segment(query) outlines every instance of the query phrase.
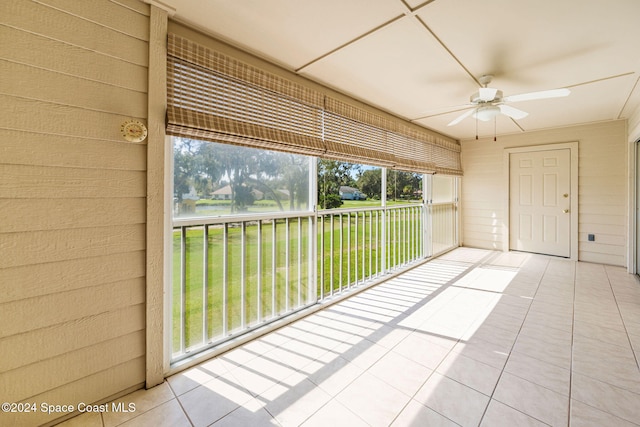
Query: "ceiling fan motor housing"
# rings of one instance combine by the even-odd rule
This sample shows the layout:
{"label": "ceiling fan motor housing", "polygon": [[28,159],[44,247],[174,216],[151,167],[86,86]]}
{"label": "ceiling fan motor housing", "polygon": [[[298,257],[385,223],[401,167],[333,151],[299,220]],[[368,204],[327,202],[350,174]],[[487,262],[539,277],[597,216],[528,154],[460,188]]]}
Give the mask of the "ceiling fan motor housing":
{"label": "ceiling fan motor housing", "polygon": [[470,102],[477,105],[485,103],[501,102],[503,97],[503,93],[501,90],[497,90],[495,95],[493,99],[488,101],[487,100],[483,100],[481,96],[480,97],[480,92],[477,92],[470,96]]}

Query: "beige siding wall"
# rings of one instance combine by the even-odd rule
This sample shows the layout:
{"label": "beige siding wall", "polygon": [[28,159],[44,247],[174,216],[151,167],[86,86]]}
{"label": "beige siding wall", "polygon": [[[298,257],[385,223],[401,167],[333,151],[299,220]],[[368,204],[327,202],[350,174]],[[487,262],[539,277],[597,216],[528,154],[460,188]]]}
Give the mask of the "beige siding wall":
{"label": "beige siding wall", "polygon": [[[145,379],[145,256],[146,144],[126,143],[119,134],[120,123],[129,118],[146,119],[149,7],[138,0],[39,0],[0,1],[0,185],[0,394],[3,402],[47,402],[51,404],[93,403],[142,385]],[[39,425],[65,414],[46,415],[39,411],[31,414],[0,414],[0,425]]]}
{"label": "beige siding wall", "polygon": [[[465,246],[503,250],[503,237],[508,225],[504,213],[504,206],[508,189],[504,176],[504,148],[578,141],[579,145],[579,202],[578,229],[579,235],[578,260],[626,266],[628,202],[628,153],[626,120],[609,122],[498,137],[498,141],[487,139],[462,141],[462,154],[464,175],[462,190],[462,214],[463,240]],[[596,242],[588,242],[586,236],[591,233],[596,235]]]}

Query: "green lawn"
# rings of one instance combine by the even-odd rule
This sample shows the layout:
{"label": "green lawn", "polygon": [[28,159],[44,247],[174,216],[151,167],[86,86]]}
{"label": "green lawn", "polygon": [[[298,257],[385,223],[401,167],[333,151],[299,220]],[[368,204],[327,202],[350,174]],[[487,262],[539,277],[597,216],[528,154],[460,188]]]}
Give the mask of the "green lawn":
{"label": "green lawn", "polygon": [[[242,329],[242,278],[244,269],[244,311],[245,327],[258,323],[258,306],[263,320],[316,301],[320,294],[320,287],[309,289],[310,276],[309,219],[290,219],[288,239],[285,220],[277,220],[275,238],[271,221],[263,221],[261,231],[256,222],[245,226],[245,266],[241,266],[242,228],[229,226],[227,230],[227,272],[226,303],[227,333]],[[326,296],[330,293],[332,284],[335,291],[365,277],[373,276],[382,269],[381,250],[375,242],[376,231],[381,237],[382,218],[366,217],[363,227],[362,214],[358,217],[359,225],[356,235],[355,218],[352,213],[349,226],[345,215],[340,229],[338,218],[333,219],[333,253],[331,249],[331,230],[329,218],[324,220],[324,234],[318,238],[318,269],[318,282],[323,278],[322,287]],[[203,331],[204,289],[203,285],[204,261],[204,229],[195,227],[187,230],[185,243],[186,253],[185,265],[186,291],[185,344],[187,348],[203,344]],[[206,264],[208,278],[206,311],[207,337],[215,339],[224,337],[223,325],[224,311],[224,227],[210,226],[207,243],[208,257]],[[173,305],[172,309],[173,329],[173,352],[180,352],[181,237],[178,231],[173,233]],[[406,252],[399,242],[404,233],[390,232],[387,243],[387,265],[401,264],[417,257],[419,248],[412,235]],[[406,223],[399,218],[387,225],[401,232],[414,218],[408,217]],[[340,259],[340,238],[342,234],[342,263]],[[318,233],[322,233],[322,226],[318,223]],[[258,278],[259,262],[262,273]]]}

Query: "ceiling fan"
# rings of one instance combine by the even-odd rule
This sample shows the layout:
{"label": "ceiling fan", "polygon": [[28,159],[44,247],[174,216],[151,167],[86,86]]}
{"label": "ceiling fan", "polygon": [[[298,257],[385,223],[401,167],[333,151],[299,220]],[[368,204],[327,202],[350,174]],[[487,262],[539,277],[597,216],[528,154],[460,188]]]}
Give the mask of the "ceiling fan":
{"label": "ceiling fan", "polygon": [[482,121],[488,121],[496,117],[497,115],[502,114],[516,120],[526,117],[528,113],[508,105],[506,103],[552,98],[568,96],[571,93],[569,89],[563,88],[533,92],[508,96],[503,96],[502,91],[487,86],[491,83],[493,75],[484,75],[477,80],[482,86],[479,91],[470,96],[470,104],[464,104],[469,106],[470,110],[463,113],[448,124],[448,126],[456,125],[466,118],[470,116]]}

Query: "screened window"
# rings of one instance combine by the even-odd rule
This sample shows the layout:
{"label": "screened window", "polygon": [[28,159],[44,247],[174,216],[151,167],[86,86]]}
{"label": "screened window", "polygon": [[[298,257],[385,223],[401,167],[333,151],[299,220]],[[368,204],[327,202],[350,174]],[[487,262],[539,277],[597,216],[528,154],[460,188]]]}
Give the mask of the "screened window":
{"label": "screened window", "polygon": [[317,168],[318,208],[322,210],[340,208],[355,208],[381,206],[382,182],[382,168],[372,166],[327,159],[318,159]]}
{"label": "screened window", "polygon": [[443,203],[454,202],[456,197],[455,186],[455,177],[451,176],[439,175],[434,175],[432,178],[432,199],[433,203]]}
{"label": "screened window", "polygon": [[422,202],[422,180],[423,175],[419,173],[390,170],[387,175],[387,200],[388,204],[393,203]]}
{"label": "screened window", "polygon": [[174,217],[203,216],[219,216],[252,213],[304,211],[309,210],[309,166],[310,158],[305,156],[225,144],[182,138],[173,138],[174,172]]}

